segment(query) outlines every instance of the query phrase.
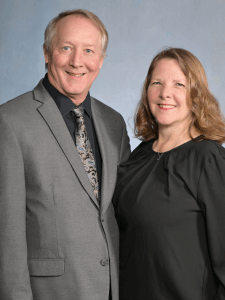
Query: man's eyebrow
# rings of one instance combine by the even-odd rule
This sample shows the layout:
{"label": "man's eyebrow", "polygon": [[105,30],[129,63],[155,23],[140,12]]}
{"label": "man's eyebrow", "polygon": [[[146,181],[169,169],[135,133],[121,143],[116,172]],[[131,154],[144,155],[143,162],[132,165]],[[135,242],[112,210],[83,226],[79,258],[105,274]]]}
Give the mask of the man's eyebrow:
{"label": "man's eyebrow", "polygon": [[88,43],[84,43],[83,45],[87,47],[94,47],[96,45]]}
{"label": "man's eyebrow", "polygon": [[69,41],[65,40],[60,39],[62,40],[58,40],[58,43],[62,43],[71,44],[71,45],[73,44]]}

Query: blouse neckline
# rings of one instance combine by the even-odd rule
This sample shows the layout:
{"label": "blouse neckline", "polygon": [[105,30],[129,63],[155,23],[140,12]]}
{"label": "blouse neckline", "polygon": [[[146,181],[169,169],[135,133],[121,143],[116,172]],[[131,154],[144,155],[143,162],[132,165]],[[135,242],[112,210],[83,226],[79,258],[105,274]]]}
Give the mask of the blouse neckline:
{"label": "blouse neckline", "polygon": [[186,142],[177,146],[178,147],[175,147],[167,151],[163,152],[157,152],[152,149],[153,145],[156,140],[157,139],[152,140],[151,149],[151,151],[155,154],[165,154],[177,149],[182,147],[183,146],[184,146],[190,143],[191,142],[197,142],[198,140],[201,136],[197,136],[197,137]]}

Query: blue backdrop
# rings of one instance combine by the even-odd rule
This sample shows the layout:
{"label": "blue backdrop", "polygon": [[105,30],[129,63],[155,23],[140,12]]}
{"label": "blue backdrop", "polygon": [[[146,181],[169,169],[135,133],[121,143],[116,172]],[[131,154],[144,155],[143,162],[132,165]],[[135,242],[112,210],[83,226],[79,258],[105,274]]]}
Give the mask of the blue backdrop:
{"label": "blue backdrop", "polygon": [[190,51],[198,57],[205,68],[211,90],[220,102],[223,112],[225,112],[225,18],[225,0],[160,0],[154,1],[146,0],[49,0],[1,0],[0,5],[0,104],[16,96],[32,89],[45,74],[44,61],[42,46],[44,38],[44,30],[50,20],[63,10],[82,8],[92,11],[104,22],[109,34],[109,43],[108,54],[98,77],[91,88],[91,95],[97,98],[120,112],[124,117],[128,125],[128,129],[131,140],[132,149],[138,145],[139,141],[133,138],[132,128],[133,124],[132,118],[150,62],[155,54],[166,46],[181,47]]}

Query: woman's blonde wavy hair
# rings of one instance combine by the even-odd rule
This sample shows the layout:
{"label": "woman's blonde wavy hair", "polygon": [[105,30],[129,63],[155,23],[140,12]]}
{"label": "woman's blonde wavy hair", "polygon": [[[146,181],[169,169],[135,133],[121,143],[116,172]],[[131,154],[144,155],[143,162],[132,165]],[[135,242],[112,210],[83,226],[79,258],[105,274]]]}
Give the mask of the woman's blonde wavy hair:
{"label": "woman's blonde wavy hair", "polygon": [[190,138],[194,139],[191,135],[191,128],[194,126],[201,134],[201,139],[208,139],[213,140],[221,144],[225,142],[225,119],[222,113],[218,102],[209,90],[206,75],[203,67],[198,59],[193,54],[186,50],[181,48],[166,48],[166,49],[158,53],[154,58],[150,66],[143,86],[141,98],[138,104],[134,118],[134,132],[136,137],[143,141],[147,141],[153,138],[158,139],[158,127],[157,122],[151,112],[149,106],[147,94],[148,88],[151,80],[152,74],[159,60],[164,59],[172,59],[176,60],[187,79],[187,103],[192,113],[192,120],[189,129]]}

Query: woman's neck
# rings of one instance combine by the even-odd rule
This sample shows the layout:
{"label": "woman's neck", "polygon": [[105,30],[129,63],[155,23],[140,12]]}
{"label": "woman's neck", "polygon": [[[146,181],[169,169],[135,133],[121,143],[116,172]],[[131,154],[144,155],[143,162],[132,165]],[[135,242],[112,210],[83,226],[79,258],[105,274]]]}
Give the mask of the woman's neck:
{"label": "woman's neck", "polygon": [[159,132],[158,139],[154,142],[153,147],[153,151],[161,153],[166,152],[183,144],[189,141],[193,138],[195,138],[200,135],[198,131],[194,128],[191,131],[191,136],[190,136],[188,128],[182,129],[176,128],[176,130],[160,129],[159,127]]}

